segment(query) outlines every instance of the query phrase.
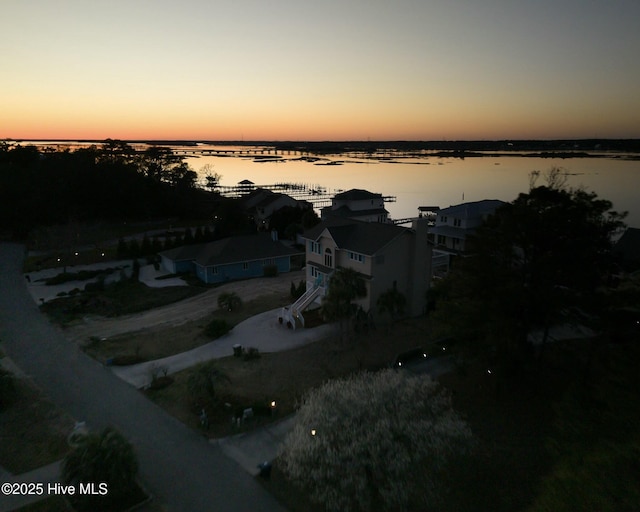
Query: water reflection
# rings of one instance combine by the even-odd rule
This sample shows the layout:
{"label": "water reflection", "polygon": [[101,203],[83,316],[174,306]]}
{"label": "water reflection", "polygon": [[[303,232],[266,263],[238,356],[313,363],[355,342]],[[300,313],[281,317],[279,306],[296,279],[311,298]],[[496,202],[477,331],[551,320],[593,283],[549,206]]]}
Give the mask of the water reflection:
{"label": "water reflection", "polygon": [[[362,188],[385,195],[396,196],[397,202],[386,204],[392,218],[404,218],[416,215],[420,205],[437,205],[444,207],[463,202],[490,199],[513,200],[519,193],[528,191],[530,173],[536,170],[544,172],[553,167],[561,167],[568,175],[568,184],[573,187],[583,187],[614,203],[614,209],[629,211],[628,224],[640,227],[640,212],[637,207],[640,184],[640,161],[609,158],[575,158],[569,159],[511,156],[472,158],[425,158],[382,160],[345,158],[344,155],[322,157],[322,161],[313,161],[285,155],[279,159],[257,162],[251,157],[225,157],[211,156],[187,157],[187,161],[196,172],[206,164],[211,164],[216,172],[222,175],[221,185],[232,186],[247,178],[258,186],[286,182],[321,186],[333,191]],[[327,162],[339,162],[333,165],[318,165]]]}

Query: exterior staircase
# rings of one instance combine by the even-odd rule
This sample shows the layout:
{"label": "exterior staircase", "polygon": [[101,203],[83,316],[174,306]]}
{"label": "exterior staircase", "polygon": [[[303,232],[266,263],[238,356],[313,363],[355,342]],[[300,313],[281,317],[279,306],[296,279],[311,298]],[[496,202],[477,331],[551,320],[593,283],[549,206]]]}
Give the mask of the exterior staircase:
{"label": "exterior staircase", "polygon": [[281,318],[283,318],[285,322],[291,322],[291,326],[295,329],[298,322],[304,327],[304,317],[302,313],[316,298],[324,293],[324,287],[317,284],[302,294],[299,299],[289,306],[282,308]]}

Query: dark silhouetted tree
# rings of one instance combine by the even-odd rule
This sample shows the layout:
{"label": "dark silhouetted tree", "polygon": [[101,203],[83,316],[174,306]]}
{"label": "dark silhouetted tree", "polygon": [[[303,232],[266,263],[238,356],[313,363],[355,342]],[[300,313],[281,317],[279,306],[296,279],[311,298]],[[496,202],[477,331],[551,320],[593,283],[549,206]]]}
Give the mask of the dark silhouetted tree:
{"label": "dark silhouetted tree", "polygon": [[599,287],[604,283],[611,260],[612,237],[623,225],[624,215],[611,210],[612,204],[593,193],[564,187],[553,171],[547,185],[533,188],[512,202],[501,207],[490,217],[469,242],[469,255],[457,260],[449,276],[440,286],[441,297],[437,304],[435,314],[440,323],[448,326],[449,333],[470,341],[484,354],[492,353],[511,362],[526,357],[530,352],[529,335],[534,331],[542,332],[542,347],[548,338],[549,329],[555,325],[574,321],[580,312],[597,310],[596,298]]}

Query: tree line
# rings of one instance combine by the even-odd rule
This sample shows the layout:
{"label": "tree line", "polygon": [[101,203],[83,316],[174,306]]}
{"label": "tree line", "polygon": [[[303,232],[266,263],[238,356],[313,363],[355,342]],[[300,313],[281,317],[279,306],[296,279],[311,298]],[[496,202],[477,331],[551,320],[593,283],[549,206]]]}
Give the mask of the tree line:
{"label": "tree line", "polygon": [[0,230],[18,239],[25,238],[34,227],[69,223],[67,222],[118,221],[126,219],[146,220],[160,217],[203,218],[212,212],[212,201],[219,197],[214,191],[217,181],[215,175],[208,180],[207,189],[197,186],[197,175],[181,157],[174,154],[169,148],[152,146],[140,153],[122,141],[107,140],[104,144],[70,151],[40,150],[34,146],[11,146],[0,142]]}

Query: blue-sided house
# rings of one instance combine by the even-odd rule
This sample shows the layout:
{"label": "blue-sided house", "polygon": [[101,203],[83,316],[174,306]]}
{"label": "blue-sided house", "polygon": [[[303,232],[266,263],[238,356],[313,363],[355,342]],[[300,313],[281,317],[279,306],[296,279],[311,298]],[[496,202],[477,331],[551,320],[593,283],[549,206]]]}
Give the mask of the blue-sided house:
{"label": "blue-sided house", "polygon": [[265,276],[265,267],[275,266],[279,273],[291,271],[291,257],[303,253],[285,245],[270,233],[258,233],[258,234],[235,236],[204,244],[184,246],[169,250],[160,253],[162,265],[168,272],[173,273],[192,272],[205,283],[212,284],[235,280]]}

